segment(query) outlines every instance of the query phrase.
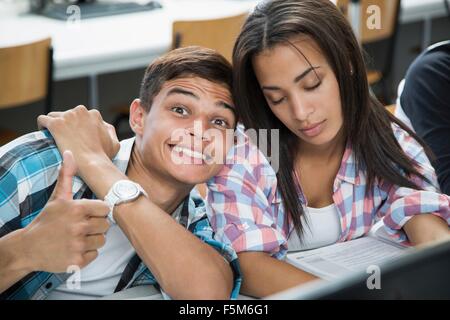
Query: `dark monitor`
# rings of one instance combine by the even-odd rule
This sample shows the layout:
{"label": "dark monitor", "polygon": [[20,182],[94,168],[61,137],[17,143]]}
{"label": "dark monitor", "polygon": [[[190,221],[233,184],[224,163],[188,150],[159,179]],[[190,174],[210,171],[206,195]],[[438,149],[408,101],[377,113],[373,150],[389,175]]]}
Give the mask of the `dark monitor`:
{"label": "dark monitor", "polygon": [[450,299],[450,241],[418,250],[405,255],[394,261],[380,265],[380,288],[369,289],[367,283],[370,274],[363,272],[335,281],[326,283],[322,281],[317,283],[302,285],[268,297],[267,299],[323,300],[332,299],[382,299],[386,300],[395,299]]}
{"label": "dark monitor", "polygon": [[74,12],[71,6],[75,5],[79,8],[80,19],[87,19],[107,16],[132,13],[139,12],[148,11],[161,8],[162,7],[160,3],[156,1],[147,1],[146,3],[142,4],[135,2],[118,2],[113,0],[107,1],[84,0],[72,1],[67,1],[60,3],[55,3],[52,1],[48,1],[40,0],[39,5],[34,7],[33,13],[60,20],[67,20],[70,15]]}

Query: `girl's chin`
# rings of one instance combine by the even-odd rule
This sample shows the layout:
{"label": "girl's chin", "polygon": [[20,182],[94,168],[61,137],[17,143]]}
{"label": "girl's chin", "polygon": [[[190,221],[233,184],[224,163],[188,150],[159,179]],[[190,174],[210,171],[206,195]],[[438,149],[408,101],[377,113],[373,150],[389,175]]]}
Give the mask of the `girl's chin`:
{"label": "girl's chin", "polygon": [[326,145],[332,143],[334,142],[332,141],[336,141],[336,135],[333,135],[326,132],[321,133],[321,134],[314,137],[309,137],[301,135],[298,135],[301,140],[311,145],[317,146],[317,147]]}

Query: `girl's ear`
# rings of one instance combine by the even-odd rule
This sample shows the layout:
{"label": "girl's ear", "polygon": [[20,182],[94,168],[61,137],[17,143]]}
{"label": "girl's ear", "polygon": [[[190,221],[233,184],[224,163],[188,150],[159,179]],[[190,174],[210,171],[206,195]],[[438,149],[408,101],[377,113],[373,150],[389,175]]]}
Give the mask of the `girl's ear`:
{"label": "girl's ear", "polygon": [[130,107],[130,112],[129,121],[130,127],[135,134],[138,135],[142,136],[144,131],[145,119],[147,113],[141,104],[141,103],[140,99],[134,99]]}

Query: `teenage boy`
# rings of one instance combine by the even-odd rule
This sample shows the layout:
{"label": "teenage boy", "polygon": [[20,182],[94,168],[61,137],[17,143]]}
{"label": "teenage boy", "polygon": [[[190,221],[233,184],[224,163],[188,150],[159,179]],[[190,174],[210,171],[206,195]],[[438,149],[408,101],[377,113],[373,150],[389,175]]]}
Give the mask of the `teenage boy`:
{"label": "teenage boy", "polygon": [[[223,299],[237,296],[241,281],[235,252],[228,246],[214,240],[202,202],[189,195],[194,186],[209,179],[219,171],[223,164],[209,161],[212,139],[203,133],[210,129],[223,133],[228,129],[234,129],[236,122],[231,96],[231,66],[224,58],[212,50],[194,47],[175,50],[156,60],[147,68],[141,87],[139,99],[134,100],[130,107],[130,125],[136,136],[111,146],[109,133],[98,112],[80,106],[57,117],[55,113],[40,117],[39,123],[49,129],[28,134],[0,148],[0,267],[0,298],[15,299],[92,299],[103,297],[126,288],[142,285],[156,285],[164,295],[178,299]],[[232,142],[225,141],[225,133],[214,138],[223,137],[221,154],[225,154]],[[181,132],[183,144],[174,140],[174,131]],[[194,128],[194,123],[202,123],[202,133],[198,134]]]}

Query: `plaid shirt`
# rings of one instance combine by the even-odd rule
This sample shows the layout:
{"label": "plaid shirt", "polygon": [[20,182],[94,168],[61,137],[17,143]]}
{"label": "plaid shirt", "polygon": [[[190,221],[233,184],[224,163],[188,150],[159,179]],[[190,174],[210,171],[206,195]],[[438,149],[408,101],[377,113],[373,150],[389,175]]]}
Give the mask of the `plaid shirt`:
{"label": "plaid shirt", "polygon": [[[19,138],[0,148],[0,237],[20,228],[24,228],[41,212],[48,200],[55,186],[62,159],[53,139],[47,130],[28,134]],[[214,234],[207,219],[205,206],[203,201],[194,190],[189,197],[189,230],[203,241],[213,247],[230,263],[234,273],[234,287],[230,298],[237,298],[239,292],[241,280],[237,256],[233,248],[213,239]],[[0,299],[45,299],[51,291],[68,279],[72,275],[67,273],[55,274],[44,272],[33,272],[24,278],[0,295]],[[138,259],[139,264],[134,274],[130,274],[130,281],[125,284],[125,288],[141,285],[158,285],[150,270]],[[133,138],[121,142],[121,147],[113,162],[122,172],[126,172],[134,140]],[[74,177],[72,192],[74,199],[87,198],[96,198],[85,184],[79,177]],[[167,297],[163,291],[163,296]]]}
{"label": "plaid shirt", "polygon": [[[279,259],[283,259],[287,251],[287,239],[294,228],[291,219],[286,217],[277,183],[276,174],[268,161],[255,145],[251,144],[240,127],[237,131],[238,141],[243,141],[227,154],[227,163],[219,174],[208,181],[207,212],[212,226],[216,233],[216,238],[233,246],[237,253],[244,251],[261,251],[266,252]],[[346,241],[360,237],[368,233],[374,223],[382,219],[386,230],[393,239],[404,244],[409,244],[402,227],[414,214],[430,213],[438,216],[450,223],[450,197],[440,193],[434,170],[420,145],[402,129],[393,124],[394,134],[406,154],[417,162],[417,169],[433,183],[416,178],[412,179],[422,190],[401,187],[385,182],[376,181],[372,189],[366,194],[366,176],[364,170],[357,170],[355,159],[350,143],[346,146],[340,167],[333,184],[333,201],[339,213],[341,232],[339,242]],[[306,198],[300,190],[299,199],[303,206],[307,206]]]}

